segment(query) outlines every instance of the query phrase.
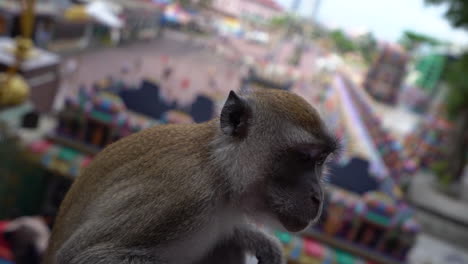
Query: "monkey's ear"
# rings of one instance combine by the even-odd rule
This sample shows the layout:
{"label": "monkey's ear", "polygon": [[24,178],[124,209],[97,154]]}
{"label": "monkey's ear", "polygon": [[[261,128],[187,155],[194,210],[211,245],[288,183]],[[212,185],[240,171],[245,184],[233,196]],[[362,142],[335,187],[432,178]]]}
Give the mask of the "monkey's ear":
{"label": "monkey's ear", "polygon": [[241,98],[233,91],[230,91],[229,95],[225,103],[221,112],[220,123],[221,129],[223,133],[230,136],[239,137],[245,137],[247,133],[248,123],[251,114],[250,109],[246,102]]}

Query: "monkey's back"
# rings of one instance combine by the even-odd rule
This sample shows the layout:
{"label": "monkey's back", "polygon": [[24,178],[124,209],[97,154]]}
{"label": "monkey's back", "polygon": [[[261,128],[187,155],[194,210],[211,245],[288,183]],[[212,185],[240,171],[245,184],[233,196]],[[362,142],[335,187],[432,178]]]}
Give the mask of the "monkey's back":
{"label": "monkey's back", "polygon": [[[217,184],[207,178],[189,173],[195,168],[203,170],[203,173],[214,173],[204,166],[209,158],[210,151],[209,146],[216,132],[214,122],[192,125],[167,125],[157,126],[132,135],[112,144],[99,153],[87,169],[76,179],[61,205],[52,234],[48,251],[44,263],[54,263],[53,258],[57,251],[79,229],[97,219],[110,221],[106,223],[93,223],[95,230],[95,234],[90,234],[91,239],[90,243],[98,243],[110,236],[117,240],[125,235],[127,242],[131,241],[132,232],[139,233],[137,222],[144,220],[142,230],[146,230],[148,236],[157,237],[159,223],[171,221],[178,224],[173,228],[184,228],[184,221],[189,221],[192,216],[200,214],[197,212],[177,212],[171,207],[163,207],[168,202],[159,202],[158,199],[166,199],[174,196],[174,202],[181,203],[190,203],[193,210],[202,210],[211,197],[204,197],[202,190],[203,186]],[[126,214],[126,210],[131,210],[133,215]],[[162,214],[166,217],[171,219],[160,219]],[[153,212],[151,216],[143,212]],[[171,239],[169,236],[161,239]],[[173,158],[180,157],[179,161]]]}

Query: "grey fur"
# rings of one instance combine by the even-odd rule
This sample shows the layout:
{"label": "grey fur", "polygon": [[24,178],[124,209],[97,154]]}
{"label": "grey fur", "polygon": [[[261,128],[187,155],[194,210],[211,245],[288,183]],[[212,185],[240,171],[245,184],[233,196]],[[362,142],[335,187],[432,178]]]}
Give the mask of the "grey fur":
{"label": "grey fur", "polygon": [[322,169],[311,160],[306,167],[296,159],[298,146],[308,151],[330,145],[322,122],[314,109],[299,97],[283,91],[255,91],[243,96],[231,95],[223,110],[224,118],[201,124],[157,126],[125,138],[113,144],[100,153],[81,176],[77,178],[62,204],[44,264],[105,264],[109,263],[200,264],[218,263],[218,258],[228,253],[232,259],[225,259],[223,263],[243,263],[242,256],[248,253],[254,255],[264,264],[284,264],[280,245],[273,239],[249,225],[252,220],[265,219],[281,224],[291,231],[300,231],[320,215],[322,203],[320,180]]}

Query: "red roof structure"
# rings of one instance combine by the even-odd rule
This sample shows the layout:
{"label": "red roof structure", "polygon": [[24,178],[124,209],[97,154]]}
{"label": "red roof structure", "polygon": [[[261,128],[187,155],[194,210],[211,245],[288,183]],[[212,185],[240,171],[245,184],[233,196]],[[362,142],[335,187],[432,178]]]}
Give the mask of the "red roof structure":
{"label": "red roof structure", "polygon": [[274,10],[277,11],[281,12],[284,11],[283,7],[278,4],[275,0],[256,0],[254,1],[264,6]]}

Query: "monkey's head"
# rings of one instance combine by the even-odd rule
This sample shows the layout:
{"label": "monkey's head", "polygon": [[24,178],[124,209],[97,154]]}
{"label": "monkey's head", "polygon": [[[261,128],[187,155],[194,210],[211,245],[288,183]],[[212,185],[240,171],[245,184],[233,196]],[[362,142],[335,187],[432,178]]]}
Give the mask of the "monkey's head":
{"label": "monkey's head", "polygon": [[265,89],[259,90],[255,89],[240,96],[231,91],[221,113],[220,121],[222,146],[217,154],[224,157],[225,167],[229,169],[230,176],[240,192],[254,202],[253,209],[257,213],[261,211],[278,222],[289,231],[294,232],[300,231],[306,228],[320,216],[323,204],[324,194],[322,187],[322,180],[327,159],[338,149],[338,141],[330,134],[316,110],[301,97],[287,91]]}

